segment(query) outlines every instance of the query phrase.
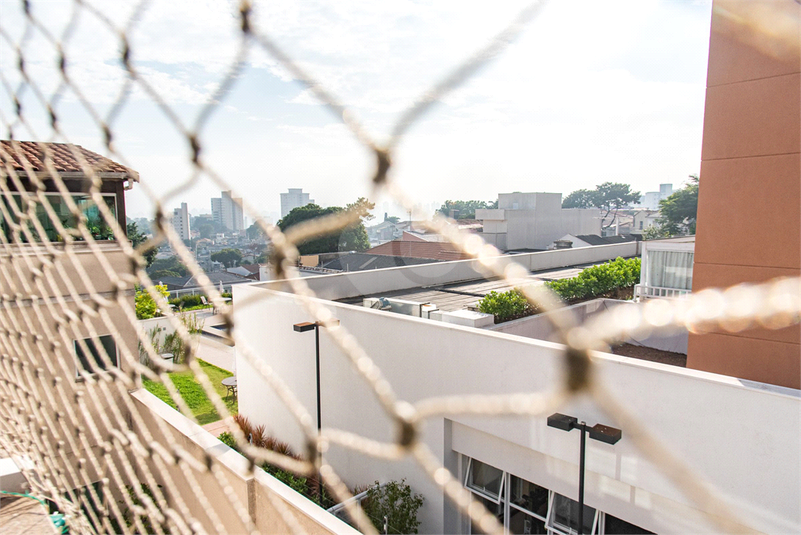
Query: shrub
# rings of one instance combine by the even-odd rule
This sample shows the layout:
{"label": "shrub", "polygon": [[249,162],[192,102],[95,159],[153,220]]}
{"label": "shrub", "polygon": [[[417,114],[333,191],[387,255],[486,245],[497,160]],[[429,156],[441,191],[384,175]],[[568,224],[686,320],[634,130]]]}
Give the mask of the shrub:
{"label": "shrub", "polygon": [[[148,292],[138,287],[135,294],[135,308],[137,319],[150,319],[150,318],[163,316],[156,303]],[[165,285],[157,285],[153,287],[166,299],[168,295],[167,289]]]}
{"label": "shrub", "polygon": [[548,282],[545,284],[564,300],[574,300],[591,298],[603,295],[617,289],[630,287],[639,282],[640,276],[640,258],[624,259],[618,258],[613,261],[587,268],[580,273],[576,277]]}
{"label": "shrub", "polygon": [[424,501],[422,494],[413,494],[410,487],[404,480],[399,481],[391,481],[382,486],[376,481],[376,486],[370,489],[362,504],[364,511],[371,520],[379,533],[384,533],[384,525],[386,516],[387,533],[396,534],[406,534],[417,533],[420,522],[417,518],[418,512]]}
{"label": "shrub", "polygon": [[170,300],[169,303],[175,306],[180,309],[188,308],[198,306],[203,306],[201,295],[186,295],[177,297]]}
{"label": "shrub", "polygon": [[[298,475],[268,463],[264,463],[261,468],[268,473],[294,490],[302,494],[322,507],[328,509],[336,503],[324,487],[318,491],[319,486],[316,478]],[[254,426],[244,415],[234,415],[234,421],[242,431],[245,437],[252,445],[284,455],[297,460],[302,459],[291,448],[288,444],[278,440],[268,434],[264,425]],[[218,439],[233,449],[238,450],[233,434],[228,431],[218,435]]]}
{"label": "shrub", "polygon": [[232,433],[228,432],[222,432],[218,437],[219,440],[231,448],[238,451],[236,441]]}
{"label": "shrub", "polygon": [[534,313],[530,303],[526,299],[520,290],[515,288],[506,292],[500,292],[492,291],[478,302],[478,307],[481,312],[495,315],[495,323],[498,323]]}

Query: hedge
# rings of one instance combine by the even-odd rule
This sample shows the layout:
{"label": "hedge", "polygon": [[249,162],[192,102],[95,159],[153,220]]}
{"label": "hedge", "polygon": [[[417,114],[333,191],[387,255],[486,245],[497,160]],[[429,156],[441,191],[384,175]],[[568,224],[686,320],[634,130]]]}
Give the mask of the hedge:
{"label": "hedge", "polygon": [[627,288],[639,283],[641,262],[640,258],[623,259],[619,257],[613,261],[587,268],[580,272],[576,277],[548,282],[545,284],[564,300],[572,300],[592,298],[606,294],[618,288]]}

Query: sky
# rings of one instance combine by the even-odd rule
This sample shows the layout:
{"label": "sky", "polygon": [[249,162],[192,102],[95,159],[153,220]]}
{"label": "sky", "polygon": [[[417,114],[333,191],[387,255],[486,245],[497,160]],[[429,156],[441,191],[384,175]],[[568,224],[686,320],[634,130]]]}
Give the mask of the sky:
{"label": "sky", "polygon": [[[627,183],[640,192],[656,191],[661,182],[679,187],[700,167],[711,1],[671,0],[551,0],[502,54],[445,98],[409,129],[394,153],[391,175],[408,195],[426,207],[451,199],[495,200],[498,193],[520,191],[568,192],[610,181]],[[218,85],[234,61],[240,41],[236,2],[221,0],[153,0],[137,11],[139,3],[120,0],[89,1],[117,28],[128,28],[132,64],[180,121],[192,130],[201,111],[212,101],[214,110],[200,130],[203,160],[258,213],[277,217],[281,191],[301,186],[319,205],[343,205],[368,194],[374,159],[338,119],[273,58],[257,46],[251,47],[231,87],[215,100]],[[61,84],[55,47],[38,28],[27,28],[18,2],[0,0],[0,24],[13,45],[0,38],[0,69],[5,83],[18,93],[26,124],[15,123],[14,102],[0,87],[0,126],[6,139],[10,122],[18,140],[70,141],[105,155],[102,130],[93,114],[110,122],[119,159],[140,173],[142,183],[127,194],[127,212],[130,217],[153,217],[152,194],[172,208],[186,201],[193,213],[210,212],[210,198],[219,196],[220,186],[205,175],[177,194],[168,195],[193,175],[188,143],[166,114],[140,86],[128,87],[128,77],[120,61],[120,38],[89,9],[79,9],[76,23],[68,26],[74,7],[73,2],[31,0],[32,13],[45,29],[60,40],[66,28],[71,30],[64,42],[69,79],[78,90],[62,89],[54,105],[64,137],[54,136],[44,107],[30,87],[21,87],[15,48],[23,49],[25,71],[48,101]],[[490,42],[529,3],[519,1],[465,2],[395,0],[389,1],[291,1],[254,2],[254,23],[350,110],[380,143],[386,140],[403,111],[467,57]],[[388,198],[373,199],[383,211]],[[123,106],[113,106],[122,93]]]}

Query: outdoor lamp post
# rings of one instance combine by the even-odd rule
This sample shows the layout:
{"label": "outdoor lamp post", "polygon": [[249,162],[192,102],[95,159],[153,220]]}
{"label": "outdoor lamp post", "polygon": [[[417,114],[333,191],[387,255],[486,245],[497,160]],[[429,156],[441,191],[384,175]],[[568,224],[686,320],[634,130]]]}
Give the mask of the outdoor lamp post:
{"label": "outdoor lamp post", "polygon": [[[316,373],[316,392],[317,414],[317,423],[318,435],[321,429],[321,385],[320,362],[320,347],[319,330],[320,324],[317,322],[304,322],[293,325],[293,331],[301,333],[308,332],[314,330],[315,334]],[[339,320],[332,320],[335,324],[339,325]]]}
{"label": "outdoor lamp post", "polygon": [[[316,375],[316,392],[317,414],[317,428],[319,437],[321,430],[321,384],[320,361],[320,348],[319,331],[320,323],[316,322],[304,322],[293,325],[293,331],[301,333],[308,332],[314,330],[315,334]],[[321,476],[318,471],[316,486],[316,492],[319,498],[321,495]],[[321,454],[318,450],[318,464],[321,463]],[[338,326],[340,320],[331,320]]]}
{"label": "outdoor lamp post", "polygon": [[577,418],[559,413],[555,413],[547,418],[547,426],[569,432],[574,429],[580,429],[580,463],[578,501],[579,505],[578,514],[578,526],[577,531],[579,535],[583,535],[584,491],[586,440],[586,433],[589,433],[590,438],[612,445],[616,444],[622,437],[622,430],[601,424],[596,424],[590,428],[584,421],[579,422]]}

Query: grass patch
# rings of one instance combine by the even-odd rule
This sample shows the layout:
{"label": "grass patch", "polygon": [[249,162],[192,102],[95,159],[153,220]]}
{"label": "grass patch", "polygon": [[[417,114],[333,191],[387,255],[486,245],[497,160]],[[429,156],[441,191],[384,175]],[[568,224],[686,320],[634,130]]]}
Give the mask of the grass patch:
{"label": "grass patch", "polygon": [[[202,387],[190,371],[169,373],[168,375],[197,420],[202,425],[217,421],[221,419]],[[223,399],[229,411],[233,414],[238,414],[238,401],[232,397],[226,397],[227,389],[220,383],[225,377],[232,377],[232,373],[210,364],[202,360],[198,360],[201,367],[208,377],[214,388]],[[147,390],[172,407],[177,409],[176,405],[170,396],[164,384],[147,379],[143,379],[143,385]]]}

